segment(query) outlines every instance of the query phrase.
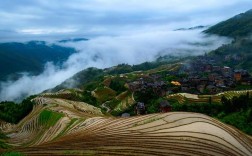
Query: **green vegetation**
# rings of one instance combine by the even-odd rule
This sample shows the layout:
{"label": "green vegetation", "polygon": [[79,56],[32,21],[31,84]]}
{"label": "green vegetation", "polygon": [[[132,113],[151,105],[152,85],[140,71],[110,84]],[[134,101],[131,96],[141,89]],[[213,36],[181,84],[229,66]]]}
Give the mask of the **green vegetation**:
{"label": "green vegetation", "polygon": [[115,67],[111,70],[109,70],[108,74],[120,74],[129,73],[135,71],[144,71],[156,68],[162,65],[167,64],[167,62],[164,58],[164,60],[160,61],[162,59],[152,62],[146,62],[136,65],[130,66],[132,65],[124,64],[120,64]]}
{"label": "green vegetation", "polygon": [[0,129],[0,149],[5,149],[10,147],[10,145],[6,144],[6,141],[5,141],[8,137],[3,133],[2,133]]}
{"label": "green vegetation", "polygon": [[235,90],[247,90],[252,89],[252,86],[246,85],[237,85],[235,88]]}
{"label": "green vegetation", "polygon": [[252,55],[252,40],[244,38],[239,38],[235,40],[230,44],[226,45],[224,45],[213,51],[209,53],[209,56],[215,57],[218,62],[218,64],[223,65],[229,66],[233,68],[240,69],[245,69],[250,71],[251,73],[252,69],[252,61],[251,63]]}
{"label": "green vegetation", "polygon": [[210,51],[210,55],[218,59],[218,64],[223,65],[230,66],[230,67],[239,69],[240,68],[248,70],[252,73],[252,61],[251,63],[252,55],[252,42],[249,36],[252,32],[252,10],[251,10],[244,13],[240,14],[232,18],[222,22],[209,28],[208,30],[204,31],[205,33],[221,35],[221,36],[225,36],[234,38],[234,40],[231,44],[225,45],[222,46],[215,50],[211,52]]}
{"label": "green vegetation", "polygon": [[54,139],[56,139],[60,137],[66,133],[74,124],[78,119],[76,118],[75,118],[71,119],[71,120],[68,124],[66,128],[57,135]]}
{"label": "green vegetation", "polygon": [[0,76],[0,80],[4,80],[10,77],[10,78],[15,79],[19,77],[18,72],[22,72],[26,71],[31,72],[34,74],[37,74],[43,71],[45,63],[50,61],[51,62],[60,64],[64,61],[72,54],[76,52],[73,48],[70,48],[58,46],[53,44],[54,45],[49,45],[45,42],[41,41],[30,41],[32,42],[24,43],[18,43],[14,42],[8,43],[1,43],[0,46],[0,67],[1,71]]}
{"label": "green vegetation", "polygon": [[100,104],[96,99],[96,98],[92,96],[90,91],[85,91],[87,90],[83,91],[81,101],[83,101],[84,102],[92,105],[98,107],[100,106]]}
{"label": "green vegetation", "polygon": [[224,97],[222,99],[222,103],[224,107],[224,113],[222,113],[219,117],[220,120],[226,123],[234,126],[246,133],[252,135],[252,98],[251,98],[248,93],[247,95],[242,95],[239,97],[235,97],[231,99],[228,99]]}
{"label": "green vegetation", "polygon": [[211,103],[213,104],[207,103],[198,103],[182,104],[171,102],[169,99],[169,101],[172,105],[172,110],[175,111],[180,111],[191,112],[195,112],[204,114],[214,117],[212,116],[217,116],[219,113],[223,111],[223,105],[218,103]]}
{"label": "green vegetation", "polygon": [[104,71],[100,69],[94,68],[88,68],[86,69],[81,71],[76,74],[72,77],[68,79],[61,84],[52,89],[53,93],[54,92],[64,89],[68,89],[69,87],[74,88],[85,88],[85,85],[83,87],[83,84],[89,84],[87,83],[98,81],[100,82],[103,78],[104,74]]}
{"label": "green vegetation", "polygon": [[118,77],[113,79],[112,79],[110,84],[109,87],[118,93],[116,94],[118,95],[123,92],[127,90],[128,89],[124,87],[126,86],[124,86],[126,82],[126,80]]}
{"label": "green vegetation", "polygon": [[40,123],[46,127],[48,128],[55,125],[58,121],[59,119],[63,117],[63,114],[57,112],[53,112],[49,110],[44,110],[40,113],[39,118],[39,123]]}
{"label": "green vegetation", "polygon": [[34,103],[30,100],[34,98],[34,96],[31,96],[25,99],[19,104],[17,104],[13,102],[7,102],[9,101],[1,102],[0,105],[0,119],[7,122],[12,123],[17,123],[27,115],[31,112],[34,104]]}
{"label": "green vegetation", "polygon": [[252,110],[251,108],[248,110],[237,112],[232,113],[225,115],[221,114],[221,116],[219,118],[221,121],[227,124],[234,126],[240,130],[250,135],[252,135]]}
{"label": "green vegetation", "polygon": [[[34,96],[30,96],[22,101],[20,104],[17,104],[13,102],[7,102],[9,101],[1,102],[0,105],[0,120],[7,122],[16,124],[31,112],[33,108],[34,103],[30,100],[34,98]],[[5,134],[0,131],[0,148],[7,148],[12,147],[6,143],[7,136],[5,136]],[[15,153],[7,153],[4,155],[15,155]]]}
{"label": "green vegetation", "polygon": [[106,104],[109,108],[113,110],[121,101],[120,101],[116,99],[112,99],[112,100],[106,103]]}
{"label": "green vegetation", "polygon": [[97,155],[96,151],[90,150],[67,150],[62,153],[65,155],[81,155],[90,156]]}
{"label": "green vegetation", "polygon": [[217,34],[223,36],[233,37],[234,38],[243,36],[248,36],[252,32],[251,27],[252,29],[252,10],[250,10],[245,13],[240,14],[234,17],[220,23],[211,27],[207,30],[204,32],[208,33]]}
{"label": "green vegetation", "polygon": [[[145,103],[146,109],[148,114],[152,113],[156,113],[159,112],[159,103],[164,99],[155,94],[151,88],[148,88],[150,89],[146,89],[144,92],[140,92],[140,91],[134,93],[134,97],[136,101],[139,101]],[[129,113],[131,115],[135,115],[135,110],[134,112],[135,105],[132,105],[125,110],[121,112],[116,112],[118,113],[113,112],[113,115],[118,115],[124,113]]]}
{"label": "green vegetation", "polygon": [[96,96],[95,96],[98,101],[102,103],[107,101],[110,100],[116,96],[116,92],[113,90],[109,88],[105,87],[98,87],[95,91]]}
{"label": "green vegetation", "polygon": [[14,151],[10,152],[6,152],[0,155],[3,156],[25,156],[25,155],[19,152],[15,152]]}
{"label": "green vegetation", "polygon": [[130,106],[125,109],[126,110],[120,111],[113,111],[110,113],[114,116],[121,116],[121,114],[126,113],[128,113],[132,116],[136,115],[135,112],[135,108],[136,104],[134,104]]}
{"label": "green vegetation", "polygon": [[139,126],[153,122],[159,120],[163,118],[157,117],[153,117],[155,118],[150,118],[143,121],[137,123],[133,125],[133,127],[138,126]]}
{"label": "green vegetation", "polygon": [[118,65],[114,68],[113,69],[108,71],[108,74],[118,74],[129,73],[133,71],[132,67],[130,65],[126,64],[120,64]]}

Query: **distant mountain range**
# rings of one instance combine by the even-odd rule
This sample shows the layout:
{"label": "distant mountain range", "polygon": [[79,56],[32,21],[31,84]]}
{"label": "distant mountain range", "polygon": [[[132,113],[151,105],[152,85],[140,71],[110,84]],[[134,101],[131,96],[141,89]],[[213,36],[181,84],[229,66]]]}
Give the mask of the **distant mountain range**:
{"label": "distant mountain range", "polygon": [[203,29],[209,26],[205,26],[199,25],[201,26],[197,26],[188,28],[181,28],[173,30],[175,31],[183,31],[192,30]]}
{"label": "distant mountain range", "polygon": [[72,54],[76,52],[76,50],[72,48],[64,47],[59,46],[54,44],[50,44],[50,45],[43,41],[30,41],[32,42],[24,43],[11,42],[9,43],[0,43],[0,81],[2,81],[10,78],[11,79],[15,79],[19,77],[19,73],[22,72],[29,72],[33,74],[38,74],[43,71],[44,66],[46,62],[50,61],[56,64],[60,64],[64,61]]}
{"label": "distant mountain range", "polygon": [[88,41],[88,39],[84,38],[73,38],[71,39],[66,39],[58,41],[58,42],[62,43],[73,42]]}

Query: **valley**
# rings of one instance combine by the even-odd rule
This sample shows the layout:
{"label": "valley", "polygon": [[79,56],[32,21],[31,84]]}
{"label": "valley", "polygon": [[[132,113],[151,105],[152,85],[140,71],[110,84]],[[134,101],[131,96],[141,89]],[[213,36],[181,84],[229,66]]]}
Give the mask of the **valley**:
{"label": "valley", "polygon": [[[136,64],[126,62],[105,69],[106,63],[119,62],[116,57],[127,56],[120,54],[131,51],[136,52],[133,47],[125,46],[127,40],[126,36],[112,37],[101,36],[90,40],[83,37],[76,38],[70,37],[59,40],[54,45],[43,41],[32,41],[25,43],[19,43],[13,42],[0,44],[0,81],[7,80],[17,80],[24,71],[29,72],[30,76],[37,75],[43,71],[45,63],[49,61],[60,67],[53,71],[49,71],[46,76],[55,74],[65,81],[59,84],[51,86],[38,94],[32,95],[22,91],[24,87],[32,90],[34,80],[38,80],[43,85],[49,82],[44,82],[42,78],[27,80],[26,87],[22,84],[15,88],[9,88],[14,93],[19,86],[23,101],[0,101],[0,156],[13,156],[84,155],[130,155],[141,156],[154,155],[163,156],[167,155],[214,156],[252,156],[252,150],[252,50],[251,29],[252,12],[251,10],[209,27],[201,25],[194,27],[175,29],[167,34],[180,33],[205,29],[200,35],[202,40],[213,38],[222,43],[221,39],[231,41],[211,51],[205,51],[210,47],[201,49],[201,54],[180,56],[180,52],[175,51],[166,55],[161,55],[165,50],[162,44],[157,46],[160,51],[156,51],[155,59],[146,57],[147,62],[138,60]],[[200,49],[200,42],[183,40],[177,43],[170,42],[176,46],[185,46],[188,52],[192,51],[192,45]],[[84,66],[88,62],[87,58],[92,58],[93,66],[80,71],[70,77],[69,73]],[[146,56],[152,46],[145,46],[149,41],[136,43],[146,47]],[[72,68],[61,69],[69,55],[72,60],[66,65]],[[23,32],[37,33],[44,32],[39,29],[30,29]],[[74,45],[73,43],[77,45],[76,49],[57,45],[62,44]],[[74,55],[81,47],[88,51],[81,52],[84,57],[80,55]],[[63,29],[55,33],[74,31],[75,36],[75,29]],[[120,45],[112,41],[115,39],[122,40],[122,52]],[[103,49],[107,49],[110,58],[106,60],[108,54],[103,54]],[[102,64],[101,69],[96,68],[97,61]],[[99,26],[89,32],[101,31]],[[206,40],[205,44],[209,47],[211,40]],[[52,81],[58,82],[56,77],[52,77]],[[135,36],[138,40],[142,40],[142,33],[140,38]],[[16,81],[7,81],[10,85]],[[101,18],[103,14],[95,14]],[[4,82],[0,87],[4,89]],[[180,42],[188,42],[179,45]],[[143,50],[137,46],[138,50]]]}

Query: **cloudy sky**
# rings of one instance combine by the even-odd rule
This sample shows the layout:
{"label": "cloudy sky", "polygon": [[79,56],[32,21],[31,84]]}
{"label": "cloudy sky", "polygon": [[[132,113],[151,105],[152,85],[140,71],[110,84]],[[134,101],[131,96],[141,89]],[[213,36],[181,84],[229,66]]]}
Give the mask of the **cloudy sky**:
{"label": "cloudy sky", "polygon": [[221,37],[212,35],[203,35],[202,30],[178,31],[173,30],[180,28],[188,28],[200,25],[206,26],[210,26],[227,19],[233,16],[251,9],[252,4],[252,0],[155,0],[0,0],[0,42],[15,41],[25,42],[31,40],[43,40],[53,43],[60,44],[54,41],[62,39],[77,37],[85,37],[91,40],[74,43],[65,43],[59,45],[77,48],[78,52],[70,56],[65,63],[60,67],[49,62],[45,64],[43,72],[38,75],[31,75],[27,70],[17,81],[12,81],[0,82],[0,101],[9,100],[19,100],[25,98],[26,96],[39,93],[47,89],[52,88],[59,84],[79,71],[89,67],[95,67],[102,68],[114,66],[120,63],[137,64],[147,61],[152,61],[160,55],[175,55],[179,56],[203,54],[217,48],[223,44],[230,43],[231,39]]}
{"label": "cloudy sky", "polygon": [[0,2],[0,30],[1,40],[8,40],[27,37],[31,38],[35,38],[43,36],[57,37],[74,36],[84,36],[91,37],[99,35],[112,35],[125,34],[136,31],[151,31],[162,28],[165,29],[175,29],[181,27],[190,27],[200,25],[212,25],[220,21],[242,12],[249,10],[252,5],[252,0],[206,0],[202,1],[196,0],[4,0]]}

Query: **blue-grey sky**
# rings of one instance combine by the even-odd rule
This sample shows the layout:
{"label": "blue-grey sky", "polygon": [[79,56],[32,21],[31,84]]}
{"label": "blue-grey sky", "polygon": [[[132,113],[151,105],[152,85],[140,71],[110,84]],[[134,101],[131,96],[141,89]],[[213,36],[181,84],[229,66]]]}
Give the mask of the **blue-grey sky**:
{"label": "blue-grey sky", "polygon": [[85,36],[89,37],[103,35],[115,35],[142,30],[147,31],[158,30],[160,27],[168,29],[174,29],[182,27],[190,27],[200,25],[211,25],[245,11],[251,9],[252,4],[252,0],[205,0],[201,1],[197,0],[5,0],[0,2],[0,34],[3,39],[14,39],[20,37],[24,37],[35,38],[43,36],[56,36],[60,37],[71,36]]}

